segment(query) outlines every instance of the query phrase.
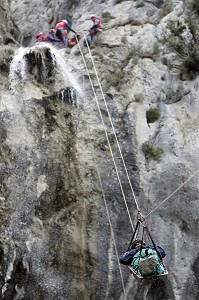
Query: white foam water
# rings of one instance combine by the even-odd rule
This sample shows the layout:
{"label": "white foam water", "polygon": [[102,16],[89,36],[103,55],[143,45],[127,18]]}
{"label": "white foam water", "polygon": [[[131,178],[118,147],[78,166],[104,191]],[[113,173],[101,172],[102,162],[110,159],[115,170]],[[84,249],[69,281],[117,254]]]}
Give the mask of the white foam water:
{"label": "white foam water", "polygon": [[25,48],[21,47],[17,50],[13,59],[10,65],[9,80],[10,80],[11,88],[15,88],[16,85],[20,83],[26,83],[29,79],[28,68],[28,64],[26,54],[33,52],[37,55],[37,52],[41,59],[43,76],[45,79],[46,69],[44,57],[44,53],[42,51],[43,48],[49,48],[52,55],[53,62],[57,68],[59,73],[63,81],[67,86],[69,82],[75,90],[81,95],[83,95],[83,91],[70,71],[71,67],[67,63],[64,58],[57,49],[49,44],[45,43],[41,43],[29,48]]}
{"label": "white foam water", "polygon": [[27,49],[28,48],[19,47],[21,48],[18,48],[12,61],[10,65],[9,80],[10,80],[11,88],[14,88],[17,84],[21,82],[25,82],[27,79],[27,61],[25,56]]}
{"label": "white foam water", "polygon": [[70,83],[77,92],[82,96],[83,96],[83,92],[80,86],[77,82],[76,80],[70,71],[70,67],[69,66],[62,55],[60,53],[56,48],[52,47],[50,47],[53,54],[55,58],[56,63],[58,67],[60,74],[62,74],[65,84],[68,84],[69,81]]}

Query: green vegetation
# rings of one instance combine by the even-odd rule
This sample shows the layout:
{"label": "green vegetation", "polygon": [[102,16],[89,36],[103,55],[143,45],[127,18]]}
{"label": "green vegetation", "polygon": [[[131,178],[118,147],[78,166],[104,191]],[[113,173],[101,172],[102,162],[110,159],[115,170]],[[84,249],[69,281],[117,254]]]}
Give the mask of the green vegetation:
{"label": "green vegetation", "polygon": [[118,72],[113,75],[112,76],[108,82],[105,88],[106,91],[112,86],[118,87],[122,80],[124,76],[124,75],[123,71],[120,71]]}
{"label": "green vegetation", "polygon": [[198,76],[199,72],[199,50],[197,46],[195,46],[186,57],[183,61],[182,65],[181,65],[180,69],[183,74],[189,78],[187,79],[193,80]]}
{"label": "green vegetation", "polygon": [[138,0],[136,6],[138,8],[143,7],[145,4],[145,0]]}
{"label": "green vegetation", "polygon": [[198,25],[192,16],[188,16],[185,20],[185,24],[186,23],[189,30],[193,37],[193,39],[196,43],[198,42],[198,38],[197,33],[199,29],[199,26]]}
{"label": "green vegetation", "polygon": [[171,32],[174,36],[178,36],[181,35],[186,28],[187,27],[183,24],[184,25],[174,22],[176,21],[169,21],[167,26]]}
{"label": "green vegetation", "polygon": [[195,10],[198,15],[199,13],[199,1],[197,0],[192,0],[192,6],[193,10]]}
{"label": "green vegetation", "polygon": [[107,22],[111,19],[114,19],[113,15],[112,17],[111,14],[107,11],[106,11],[102,13],[102,22],[105,23],[109,23]]}
{"label": "green vegetation", "polygon": [[168,39],[168,41],[167,42],[169,47],[173,49],[176,53],[177,54],[181,56],[184,54],[185,45],[183,40],[182,39],[178,37],[176,38],[172,36]]}
{"label": "green vegetation", "polygon": [[148,159],[150,158],[154,160],[158,160],[161,156],[163,154],[163,150],[161,148],[153,146],[154,145],[150,142],[146,142],[142,144],[142,150],[146,158]]}
{"label": "green vegetation", "polygon": [[150,108],[146,113],[147,123],[152,123],[158,120],[160,116],[160,111],[156,108]]}
{"label": "green vegetation", "polygon": [[[198,40],[197,33],[199,29],[199,26],[196,20],[190,14],[185,20],[185,24],[182,24],[178,21],[170,21],[167,27],[170,31],[170,35],[164,40],[170,48],[178,55],[181,61],[181,65],[178,67],[181,72],[186,79],[193,80],[198,76],[199,72],[199,59]],[[186,29],[191,35],[191,40],[187,40],[184,36],[184,32]]]}
{"label": "green vegetation", "polygon": [[177,23],[173,21],[170,21],[167,26],[170,31],[170,34],[168,38],[167,39],[168,46],[172,48],[177,54],[183,55],[185,50],[185,42],[181,35],[186,28],[186,26],[184,25],[179,24],[179,22]]}
{"label": "green vegetation", "polygon": [[165,1],[160,12],[159,18],[160,20],[167,15],[172,11],[172,6],[169,2]]}
{"label": "green vegetation", "polygon": [[195,13],[199,14],[199,1],[197,0],[183,0],[184,4],[186,5],[190,12],[197,12]]}

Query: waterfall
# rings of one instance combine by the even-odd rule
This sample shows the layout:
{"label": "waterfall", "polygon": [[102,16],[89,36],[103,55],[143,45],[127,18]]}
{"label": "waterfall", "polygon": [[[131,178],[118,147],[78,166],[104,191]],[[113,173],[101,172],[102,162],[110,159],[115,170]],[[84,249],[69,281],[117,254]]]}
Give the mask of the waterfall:
{"label": "waterfall", "polygon": [[[77,122],[80,111],[77,106],[77,101],[83,94],[82,90],[71,70],[71,65],[65,57],[65,49],[58,50],[47,44],[43,43],[29,48],[22,47],[17,50],[11,63],[9,76],[10,84],[9,90],[5,91],[2,97],[1,129],[3,133],[1,142],[2,158],[5,162],[2,166],[2,199],[9,205],[8,222],[5,234],[8,242],[6,254],[9,250],[9,257],[13,257],[5,268],[5,282],[2,289],[2,296],[6,299],[15,284],[15,293],[21,297],[26,292],[18,285],[14,281],[18,274],[17,264],[21,265],[19,271],[24,270],[22,275],[24,282],[28,273],[33,274],[38,282],[42,283],[44,288],[54,298],[65,299],[68,287],[57,288],[61,282],[71,282],[70,274],[57,268],[52,268],[49,260],[49,252],[53,247],[59,262],[66,258],[69,250],[65,246],[66,239],[72,243],[72,233],[70,219],[70,212],[67,205],[76,205],[80,184],[76,187],[79,174],[76,157]],[[62,241],[66,250],[64,254],[57,246],[56,236],[61,236],[63,230],[65,237]]]}
{"label": "waterfall", "polygon": [[[31,79],[30,73],[38,78],[44,83],[48,80],[49,74],[49,68],[56,70],[60,76],[59,80],[61,80],[66,87],[70,83],[75,90],[83,97],[83,93],[81,88],[75,79],[73,75],[69,72],[67,63],[63,56],[58,52],[61,51],[46,43],[41,43],[32,47],[26,48],[21,47],[17,50],[13,59],[10,66],[9,81],[10,79],[10,87],[14,90],[16,86],[20,83],[27,83],[27,81]],[[34,63],[34,68],[30,65]],[[51,62],[51,64],[48,63],[49,59]],[[35,69],[37,65],[37,71]],[[59,87],[62,88],[62,86]]]}
{"label": "waterfall", "polygon": [[11,89],[14,89],[17,84],[21,82],[23,83],[26,82],[27,78],[27,61],[24,55],[25,55],[27,49],[22,47],[20,47],[16,52],[14,57],[10,65],[9,79],[11,84]]}
{"label": "waterfall", "polygon": [[[4,106],[9,111],[6,115],[6,122],[10,124],[9,141],[13,155],[18,159],[18,175],[20,173],[24,163],[28,158],[26,152],[35,147],[36,133],[33,131],[39,131],[37,123],[40,116],[35,116],[34,111],[37,111],[37,106],[41,104],[41,108],[45,110],[42,106],[45,101],[46,96],[50,97],[56,94],[60,100],[61,111],[59,112],[60,122],[64,122],[66,107],[64,101],[68,103],[72,106],[76,106],[76,91],[82,94],[82,90],[73,76],[67,69],[67,63],[57,49],[45,43],[26,48],[21,47],[17,50],[11,63],[9,77],[12,97],[7,97],[6,101],[10,103]],[[20,236],[20,229],[23,224],[17,220],[17,214],[21,214],[26,218],[32,209],[32,203],[37,198],[30,196],[24,197],[24,195],[19,196],[18,199],[22,196],[24,199],[20,205],[14,194],[18,184],[18,180],[14,180],[12,184],[13,194],[12,192],[13,206],[18,206],[18,213],[16,213],[16,220],[13,219],[13,224],[18,223],[20,226],[12,226],[16,234]],[[70,114],[77,121],[78,109],[71,109]],[[30,167],[28,170],[29,178],[29,184],[34,176],[34,170]],[[53,86],[47,82],[49,72],[52,78],[56,81]],[[27,129],[27,117],[29,113],[29,123],[31,127]],[[48,187],[44,177],[40,177],[43,178],[45,188]],[[43,95],[42,93],[43,85],[45,87]],[[72,88],[68,87],[71,82]],[[24,212],[24,206],[26,209]],[[54,103],[52,99],[52,104]]]}
{"label": "waterfall", "polygon": [[52,46],[51,45],[51,50],[55,58],[56,62],[58,66],[59,71],[62,75],[64,79],[66,84],[68,79],[70,83],[71,83],[75,90],[77,90],[80,96],[83,96],[83,92],[82,89],[74,77],[70,71],[69,73],[69,65],[60,53],[62,53],[61,50],[58,50]]}

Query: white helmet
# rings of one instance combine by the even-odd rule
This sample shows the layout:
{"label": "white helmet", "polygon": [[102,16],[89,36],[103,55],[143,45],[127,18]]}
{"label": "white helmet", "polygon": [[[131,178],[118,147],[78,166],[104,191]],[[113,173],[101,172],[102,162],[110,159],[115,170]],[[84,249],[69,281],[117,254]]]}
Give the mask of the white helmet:
{"label": "white helmet", "polygon": [[90,18],[91,19],[96,18],[96,16],[95,15],[91,15]]}

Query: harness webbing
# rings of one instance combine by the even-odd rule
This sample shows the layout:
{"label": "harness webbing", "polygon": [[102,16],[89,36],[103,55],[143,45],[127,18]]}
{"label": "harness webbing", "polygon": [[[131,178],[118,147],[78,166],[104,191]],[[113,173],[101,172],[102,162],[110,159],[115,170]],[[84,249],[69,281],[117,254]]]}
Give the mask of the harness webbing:
{"label": "harness webbing", "polygon": [[[133,231],[134,229],[134,228],[130,213],[127,202],[122,185],[116,162],[115,159],[112,149],[110,141],[106,128],[105,124],[100,108],[98,100],[93,84],[90,74],[88,69],[87,64],[85,60],[84,55],[81,48],[80,43],[78,43],[79,49],[87,72],[92,89],[97,106],[100,116],[103,126],[107,141],[109,149],[111,154],[115,169],[118,180],[123,197],[127,212]],[[89,47],[89,46],[86,39],[87,47]]]}

